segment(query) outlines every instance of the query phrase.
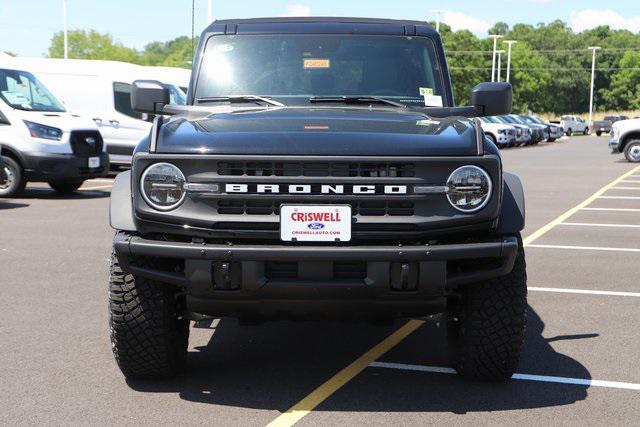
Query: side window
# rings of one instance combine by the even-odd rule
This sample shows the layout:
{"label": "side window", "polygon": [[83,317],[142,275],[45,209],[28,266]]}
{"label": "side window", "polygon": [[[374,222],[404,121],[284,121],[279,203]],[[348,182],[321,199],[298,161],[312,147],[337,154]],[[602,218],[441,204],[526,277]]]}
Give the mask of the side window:
{"label": "side window", "polygon": [[131,106],[131,85],[129,84],[117,82],[113,84],[114,98],[114,104],[116,111],[131,117],[138,119],[142,119],[142,114],[134,111]]}

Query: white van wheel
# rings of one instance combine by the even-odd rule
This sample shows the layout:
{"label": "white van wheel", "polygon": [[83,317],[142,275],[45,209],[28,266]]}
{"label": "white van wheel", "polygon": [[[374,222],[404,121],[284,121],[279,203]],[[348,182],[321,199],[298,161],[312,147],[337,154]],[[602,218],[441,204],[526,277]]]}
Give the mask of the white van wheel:
{"label": "white van wheel", "polygon": [[0,197],[4,197],[9,198],[20,194],[24,190],[26,183],[24,172],[20,164],[12,158],[7,156],[2,156],[1,165],[4,169],[6,179],[4,183],[0,183]]}

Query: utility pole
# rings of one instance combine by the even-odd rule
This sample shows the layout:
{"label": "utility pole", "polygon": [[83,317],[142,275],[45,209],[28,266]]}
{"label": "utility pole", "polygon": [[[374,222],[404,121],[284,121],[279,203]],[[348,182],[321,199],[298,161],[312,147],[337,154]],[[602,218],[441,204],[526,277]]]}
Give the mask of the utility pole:
{"label": "utility pole", "polygon": [[493,44],[492,65],[492,70],[491,81],[494,82],[495,80],[495,73],[496,59],[497,43],[497,39],[504,37],[501,35],[488,35],[489,38],[493,38]]}
{"label": "utility pole", "polygon": [[503,43],[507,43],[508,45],[507,63],[506,74],[506,82],[510,82],[510,75],[511,57],[512,45],[518,41],[512,40],[504,40]]}
{"label": "utility pole", "polygon": [[64,59],[68,59],[68,40],[67,19],[67,0],[63,0],[63,27]]}
{"label": "utility pole", "polygon": [[212,21],[212,0],[207,0],[207,25],[209,25]]}
{"label": "utility pole", "polygon": [[593,124],[592,120],[593,116],[593,105],[594,91],[595,69],[595,65],[596,51],[601,49],[601,47],[596,46],[587,47],[592,51],[592,65],[591,76],[590,95],[589,118],[589,129],[593,129]]}
{"label": "utility pole", "polygon": [[499,50],[495,53],[497,53],[497,82],[500,82],[501,80],[501,62],[502,54],[506,51],[502,50]]}

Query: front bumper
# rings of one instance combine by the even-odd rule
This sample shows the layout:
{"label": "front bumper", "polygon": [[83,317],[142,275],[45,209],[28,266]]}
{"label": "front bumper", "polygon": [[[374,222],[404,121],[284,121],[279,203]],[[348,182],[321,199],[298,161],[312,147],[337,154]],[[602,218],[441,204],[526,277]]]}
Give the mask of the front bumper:
{"label": "front bumper", "polygon": [[620,153],[619,144],[620,146],[619,140],[617,139],[610,139],[608,143],[608,145],[611,151],[611,154],[616,154]]}
{"label": "front bumper", "polygon": [[23,164],[28,181],[81,180],[106,176],[108,172],[109,161],[109,157],[107,153],[103,153],[95,157],[100,157],[100,167],[94,168],[88,168],[88,157],[80,157],[73,154],[58,154],[35,152],[23,152],[22,157]]}
{"label": "front bumper", "polygon": [[[188,243],[153,240],[119,233],[114,240],[115,253],[124,271],[156,281],[184,287],[187,294],[187,303],[190,311],[214,316],[259,317],[327,317],[363,315],[379,316],[420,316],[441,312],[446,304],[446,297],[455,293],[457,287],[508,274],[512,270],[518,249],[518,239],[513,236],[472,243],[404,246],[328,246],[250,245]],[[170,259],[171,269],[151,269],[145,259]]]}

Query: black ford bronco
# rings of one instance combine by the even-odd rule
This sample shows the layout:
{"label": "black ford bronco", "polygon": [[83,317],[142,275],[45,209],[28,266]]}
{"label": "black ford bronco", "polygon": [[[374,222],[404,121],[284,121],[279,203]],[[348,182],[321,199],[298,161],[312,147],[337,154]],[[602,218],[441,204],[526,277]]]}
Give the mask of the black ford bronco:
{"label": "black ford bronco", "polygon": [[482,83],[472,91],[470,106],[456,108],[442,42],[437,32],[424,22],[343,18],[276,18],[216,21],[203,32],[194,60],[187,106],[169,105],[169,93],[156,81],[136,81],[132,94],[133,109],[156,116],[150,135],[135,150],[131,171],[118,174],[111,194],[110,221],[116,231],[109,283],[111,340],[118,365],[127,378],[162,378],[175,374],[185,365],[190,321],[211,317],[234,317],[246,321],[319,318],[381,321],[441,314],[447,326],[454,368],[465,377],[488,380],[508,380],[516,368],[524,337],[527,302],[525,260],[520,234],[524,224],[524,196],[519,178],[503,171],[498,149],[484,135],[477,117],[510,113],[512,93],[509,83]]}

